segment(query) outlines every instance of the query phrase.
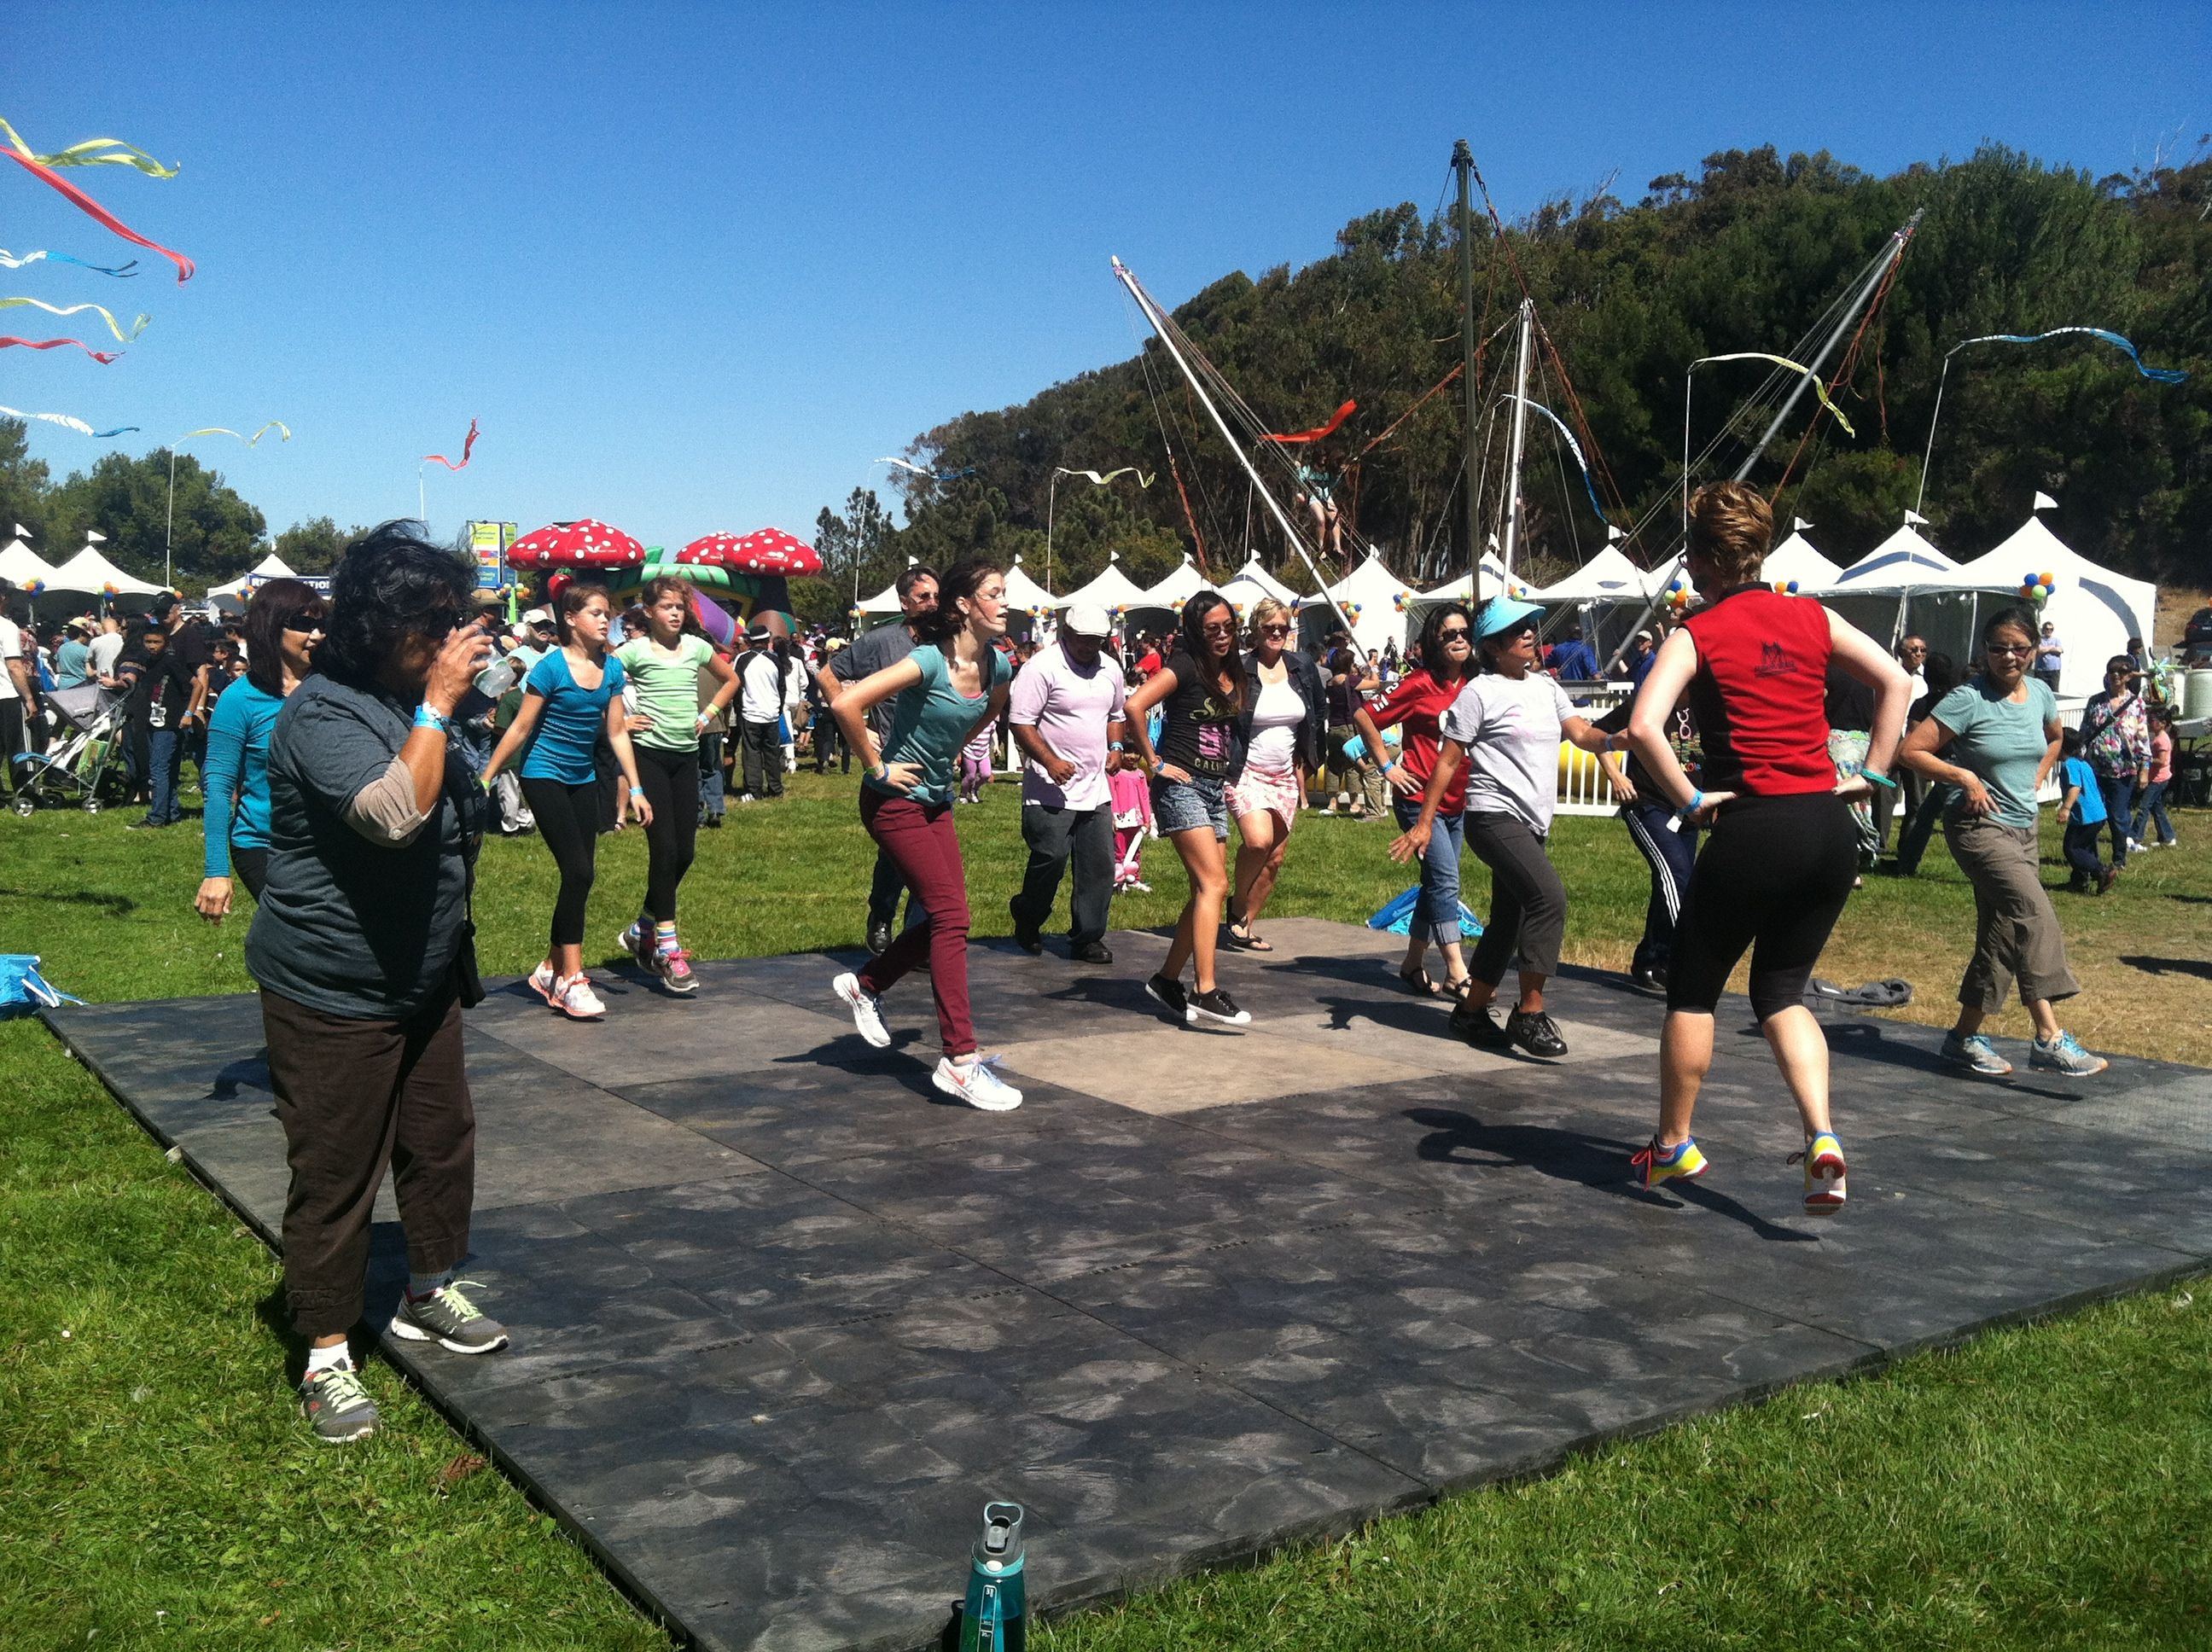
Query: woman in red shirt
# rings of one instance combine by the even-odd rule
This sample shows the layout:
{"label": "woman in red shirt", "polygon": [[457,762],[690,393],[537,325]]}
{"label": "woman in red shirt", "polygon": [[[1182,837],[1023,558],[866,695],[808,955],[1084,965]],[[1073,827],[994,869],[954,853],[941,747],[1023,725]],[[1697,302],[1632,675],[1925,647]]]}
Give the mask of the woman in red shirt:
{"label": "woman in red shirt", "polygon": [[[1646,1185],[1701,1175],[1709,1165],[1689,1132],[1693,1108],[1712,1058],[1715,1010],[1730,972],[1749,948],[1751,1004],[1802,1115],[1806,1210],[1832,1213],[1844,1203],[1846,1161],[1829,1119],[1827,1042],[1802,999],[1812,969],[1857,877],[1858,838],[1848,805],[1875,783],[1886,787],[1911,693],[1910,680],[1885,648],[1814,601],[1778,594],[1757,578],[1773,534],[1770,507],[1757,491],[1733,481],[1702,488],[1690,501],[1686,568],[1700,592],[1717,594],[1662,644],[1640,689],[1628,725],[1633,751],[1685,822],[1710,826],[1674,938],[1661,1053],[1661,1128],[1636,1161]],[[1854,775],[1839,780],[1828,752],[1825,682],[1831,661],[1877,695],[1867,757]],[[1699,786],[1690,782],[1666,737],[1665,723],[1686,690],[1705,754]]]}
{"label": "woman in red shirt", "polygon": [[[1370,753],[1382,759],[1383,728],[1401,727],[1401,755],[1384,766],[1384,776],[1395,789],[1393,808],[1401,831],[1410,829],[1420,814],[1424,793],[1440,752],[1440,720],[1477,666],[1468,609],[1454,601],[1429,610],[1419,639],[1420,665],[1411,671],[1384,696],[1365,704],[1355,701],[1352,720]],[[1399,976],[1412,990],[1432,997],[1443,991],[1464,998],[1469,978],[1462,948],[1460,884],[1465,780],[1463,772],[1454,779],[1439,805],[1431,836],[1421,857],[1419,896]],[[1441,989],[1422,968],[1425,951],[1432,939],[1444,962],[1448,981]]]}

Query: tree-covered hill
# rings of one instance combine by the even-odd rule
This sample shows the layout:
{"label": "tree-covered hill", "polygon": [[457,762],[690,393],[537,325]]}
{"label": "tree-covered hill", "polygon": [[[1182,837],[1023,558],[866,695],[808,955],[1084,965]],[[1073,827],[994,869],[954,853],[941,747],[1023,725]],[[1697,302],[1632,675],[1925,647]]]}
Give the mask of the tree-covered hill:
{"label": "tree-covered hill", "polygon": [[[1498,234],[1477,217],[1476,306],[1488,333],[1509,323],[1524,282],[1572,392],[1547,359],[1532,395],[1588,431],[1606,515],[1625,527],[1649,511],[1652,526],[1629,545],[1639,561],[1665,555],[1670,491],[1679,485],[1685,368],[1695,358],[1732,350],[1789,352],[1916,210],[1920,228],[1834,393],[1856,435],[1802,404],[1753,477],[1778,493],[1778,513],[1807,517],[1827,554],[1847,562],[1893,531],[1916,496],[1944,351],[1968,337],[2090,324],[2126,334],[2152,363],[2189,371],[2178,387],[2143,379],[2119,350],[2084,340],[1978,347],[1953,365],[1924,509],[1934,540],[1956,555],[1978,554],[2019,525],[2039,489],[2058,497],[2055,530],[2091,557],[2146,575],[2212,580],[2212,157],[2099,180],[1992,147],[1964,161],[1872,177],[1822,155],[1783,158],[1770,148],[1710,155],[1698,177],[1662,177],[1632,206],[1611,196],[1551,203]],[[1404,574],[1438,576],[1463,568],[1457,389],[1428,397],[1459,361],[1456,251],[1450,224],[1405,204],[1359,217],[1340,231],[1336,252],[1302,269],[1225,275],[1174,313],[1180,327],[1274,429],[1310,428],[1350,397],[1359,410],[1323,451],[1360,530]],[[890,531],[864,490],[821,525],[832,558],[863,556],[862,583],[878,585],[909,555],[942,562],[978,548],[1042,574],[1052,471],[1139,465],[1152,486],[1061,480],[1052,504],[1055,589],[1090,576],[1115,549],[1133,578],[1156,578],[1198,539],[1216,576],[1242,560],[1249,503],[1243,475],[1153,339],[1141,356],[1059,383],[1016,408],[962,414],[921,434],[908,455],[949,482],[902,477],[909,525]],[[1538,567],[1577,563],[1603,542],[1603,527],[1561,443],[1537,428],[1526,469],[1530,558]],[[1758,385],[1758,369],[1706,369],[1697,376],[1693,440],[1701,446]],[[1504,381],[1510,328],[1486,346],[1476,378],[1486,398]],[[1287,551],[1255,512],[1249,539],[1273,563]],[[1745,449],[1724,447],[1698,479],[1731,471]]]}

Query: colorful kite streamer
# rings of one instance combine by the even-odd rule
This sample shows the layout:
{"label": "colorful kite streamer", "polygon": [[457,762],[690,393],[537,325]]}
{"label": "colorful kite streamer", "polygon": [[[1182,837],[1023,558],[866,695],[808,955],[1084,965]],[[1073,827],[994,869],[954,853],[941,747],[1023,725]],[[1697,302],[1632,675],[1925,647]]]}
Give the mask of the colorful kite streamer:
{"label": "colorful kite streamer", "polygon": [[0,248],[0,265],[11,269],[21,268],[39,261],[50,259],[84,268],[112,276],[135,277],[137,273],[136,258],[119,267],[100,266],[65,253],[40,250],[18,256]]}
{"label": "colorful kite streamer", "polygon": [[1318,441],[1334,433],[1357,408],[1356,401],[1346,399],[1336,410],[1331,418],[1323,425],[1305,431],[1286,434],[1270,434],[1263,439],[1280,444],[1300,444]]}
{"label": "colorful kite streamer", "polygon": [[16,162],[63,195],[97,222],[123,238],[162,255],[177,265],[180,284],[195,274],[195,265],[190,258],[154,241],[125,226],[88,195],[63,178],[40,161],[15,148],[0,149],[0,155]]}
{"label": "colorful kite streamer", "polygon": [[875,463],[891,465],[904,469],[927,479],[945,483],[975,475],[977,471],[974,466],[951,473],[936,473],[909,461],[895,458],[879,458]]}
{"label": "colorful kite streamer", "polygon": [[39,341],[15,336],[0,336],[0,347],[22,347],[38,350],[48,350],[64,346],[72,346],[79,349],[103,365],[109,364],[119,357],[120,352],[100,352],[76,338],[58,338]]}
{"label": "colorful kite streamer", "polygon": [[2189,375],[2183,370],[2151,367],[2143,362],[2136,347],[2124,337],[2108,330],[2091,326],[2072,325],[2056,328],[2038,335],[1989,335],[1963,341],[1946,355],[1968,345],[1992,342],[2032,344],[2061,336],[2085,334],[2120,349],[2133,361],[2141,375],[2160,384],[2174,385],[2185,382]]}
{"label": "colorful kite streamer", "polygon": [[1504,399],[1508,401],[1518,401],[1532,410],[1544,416],[1558,428],[1576,461],[1595,511],[1601,520],[1606,519],[1603,507],[1599,500],[1585,458],[1573,433],[1563,421],[1549,408],[1532,399],[1507,393]]}
{"label": "colorful kite streamer", "polygon": [[477,421],[472,419],[465,440],[463,459],[457,463],[441,454],[428,454],[422,456],[422,462],[437,462],[453,472],[466,468],[471,461],[471,451],[478,433]]}
{"label": "colorful kite streamer", "polygon": [[102,306],[88,302],[68,307],[58,307],[32,297],[0,298],[0,309],[26,306],[34,307],[58,317],[65,317],[89,310],[100,315],[118,341],[125,343],[132,343],[150,321],[150,317],[143,313],[137,316],[131,330],[126,334],[112,313]]}
{"label": "colorful kite streamer", "polygon": [[68,428],[96,439],[104,439],[140,430],[141,427],[129,426],[97,431],[84,422],[71,416],[49,412],[27,412],[0,405],[0,416],[42,421]]}
{"label": "colorful kite streamer", "polygon": [[178,439],[180,442],[198,436],[219,434],[231,436],[240,440],[249,446],[256,446],[264,435],[272,429],[281,432],[281,440],[289,441],[293,435],[288,426],[278,421],[270,421],[259,428],[250,438],[235,430],[222,427],[203,428],[185,433]]}
{"label": "colorful kite streamer", "polygon": [[48,155],[36,155],[8,122],[0,118],[0,132],[17,154],[47,167],[62,167],[115,164],[130,166],[149,176],[165,179],[178,176],[180,167],[164,166],[145,152],[114,138],[93,138]]}
{"label": "colorful kite streamer", "polygon": [[1147,489],[1157,477],[1145,476],[1136,465],[1118,468],[1103,474],[1094,470],[1060,467],[1055,469],[1054,474],[1084,477],[1097,486],[1105,486],[1123,474],[1134,474],[1138,476],[1140,489]]}
{"label": "colorful kite streamer", "polygon": [[1699,365],[1743,360],[1760,360],[1768,361],[1798,374],[1809,380],[1821,404],[1828,410],[1847,434],[1856,435],[1855,429],[1846,416],[1832,400],[1824,381],[1808,367],[1778,355],[1762,352],[1736,352],[1698,359],[1691,364],[1692,369]]}

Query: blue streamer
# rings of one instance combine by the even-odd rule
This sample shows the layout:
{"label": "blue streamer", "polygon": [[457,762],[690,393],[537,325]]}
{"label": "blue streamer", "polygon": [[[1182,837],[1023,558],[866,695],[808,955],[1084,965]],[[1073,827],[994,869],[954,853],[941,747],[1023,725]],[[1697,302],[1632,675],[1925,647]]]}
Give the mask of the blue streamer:
{"label": "blue streamer", "polygon": [[129,278],[137,276],[138,260],[132,258],[121,267],[101,266],[68,254],[47,250],[36,251],[20,256],[11,254],[0,248],[0,264],[10,268],[19,268],[35,261],[50,260],[69,264],[112,276]]}
{"label": "blue streamer", "polygon": [[2029,344],[2063,336],[2086,335],[2109,343],[2124,351],[2135,363],[2140,374],[2154,382],[2174,386],[2186,381],[2188,374],[2183,370],[2153,367],[2144,363],[2136,347],[2124,337],[2106,329],[2077,325],[2057,328],[2039,335],[1990,335],[1967,340],[1954,349],[1985,342],[2001,342]]}
{"label": "blue streamer", "polygon": [[1595,511],[1601,521],[1607,521],[1604,508],[1596,493],[1584,455],[1571,430],[1550,408],[1528,398],[1509,394],[1504,399],[1521,402],[1532,410],[1543,415],[1558,428],[1575,459]]}

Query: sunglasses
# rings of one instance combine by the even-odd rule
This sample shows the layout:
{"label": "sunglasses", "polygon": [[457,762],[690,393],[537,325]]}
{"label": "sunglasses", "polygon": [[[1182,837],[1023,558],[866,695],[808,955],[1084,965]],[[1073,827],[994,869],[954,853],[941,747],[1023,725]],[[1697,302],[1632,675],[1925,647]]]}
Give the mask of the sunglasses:
{"label": "sunglasses", "polygon": [[1279,638],[1287,637],[1291,633],[1291,628],[1287,624],[1272,624],[1261,628],[1261,635],[1273,638]]}
{"label": "sunglasses", "polygon": [[1236,629],[1233,623],[1209,623],[1203,625],[1201,629],[1204,635],[1210,636],[1227,636],[1233,635]]}
{"label": "sunglasses", "polygon": [[1991,643],[1985,645],[1985,653],[1994,656],[2015,657],[2027,657],[2034,653],[2033,645],[2008,645]]}
{"label": "sunglasses", "polygon": [[1463,626],[1441,628],[1437,635],[1440,641],[1463,641],[1467,640],[1470,635],[1468,629]]}
{"label": "sunglasses", "polygon": [[283,626],[284,632],[300,635],[318,635],[324,633],[325,623],[325,616],[303,616]]}

